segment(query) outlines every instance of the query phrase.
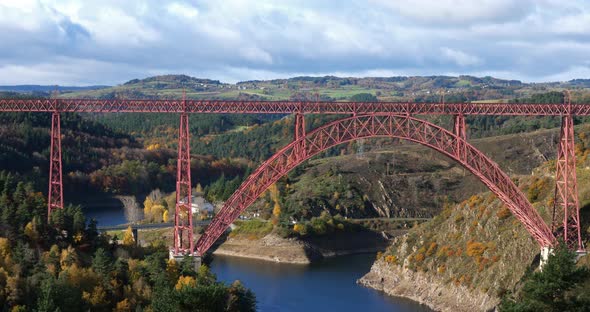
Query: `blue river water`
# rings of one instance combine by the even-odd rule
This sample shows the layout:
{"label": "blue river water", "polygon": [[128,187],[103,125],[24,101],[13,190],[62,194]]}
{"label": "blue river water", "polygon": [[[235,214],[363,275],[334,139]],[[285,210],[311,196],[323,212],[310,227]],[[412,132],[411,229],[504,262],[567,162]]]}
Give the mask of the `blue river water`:
{"label": "blue river water", "polygon": [[356,284],[356,280],[368,272],[374,260],[375,256],[371,254],[362,254],[337,257],[309,265],[282,264],[234,257],[216,256],[211,263],[211,269],[217,276],[219,280],[230,283],[238,279],[247,287],[253,290],[257,297],[259,311],[265,312],[339,311],[337,312],[350,311],[374,312],[387,311],[403,312],[410,311],[431,311],[430,309],[411,300],[388,296],[380,292]]}
{"label": "blue river water", "polygon": [[93,208],[88,208],[84,207],[83,211],[85,215],[88,220],[93,219],[97,220],[99,226],[112,226],[119,225],[127,223],[124,213],[123,209],[120,207],[105,206],[107,207]]}

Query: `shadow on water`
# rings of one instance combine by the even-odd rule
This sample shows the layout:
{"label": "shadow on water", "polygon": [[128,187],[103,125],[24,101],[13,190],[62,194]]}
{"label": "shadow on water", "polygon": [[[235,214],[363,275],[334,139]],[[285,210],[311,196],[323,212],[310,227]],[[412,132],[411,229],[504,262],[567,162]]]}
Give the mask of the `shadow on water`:
{"label": "shadow on water", "polygon": [[432,311],[426,307],[410,300],[388,296],[380,292],[356,284],[356,280],[369,271],[374,259],[374,254],[360,254],[326,259],[310,265],[283,264],[243,258],[220,256],[215,256],[211,264],[212,271],[218,276],[219,280],[226,282],[241,281],[257,295],[259,311],[364,311]]}

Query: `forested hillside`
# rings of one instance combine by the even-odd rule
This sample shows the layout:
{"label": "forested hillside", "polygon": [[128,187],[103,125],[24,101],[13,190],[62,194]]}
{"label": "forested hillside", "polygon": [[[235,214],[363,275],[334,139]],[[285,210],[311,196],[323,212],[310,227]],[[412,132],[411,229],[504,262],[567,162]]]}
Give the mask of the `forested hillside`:
{"label": "forested hillside", "polygon": [[[76,114],[61,114],[64,186],[67,195],[73,193],[78,196],[92,193],[131,194],[146,193],[156,188],[168,191],[174,190],[176,170],[174,142],[171,147],[159,146],[154,142],[150,148],[145,148],[141,142],[141,137],[115,130],[106,125]],[[29,113],[0,113],[0,132],[2,136],[0,143],[0,169],[22,174],[27,180],[34,181],[36,188],[46,189],[47,180],[51,118],[51,114]],[[193,174],[203,183],[207,184],[223,175],[229,177],[242,176],[247,169],[247,162],[243,161],[226,159],[219,160],[211,156],[195,155],[192,161]]]}
{"label": "forested hillside", "polygon": [[120,245],[117,238],[97,234],[95,221],[87,222],[79,207],[68,206],[52,213],[51,220],[47,223],[47,206],[44,196],[30,183],[23,182],[21,177],[0,170],[0,311],[145,311],[193,311],[195,307],[210,311],[255,311],[256,301],[253,293],[237,282],[230,285],[220,284],[206,266],[202,266],[196,271],[189,259],[179,263],[168,259],[168,243],[160,240],[147,247],[136,246],[131,230],[127,230]]}

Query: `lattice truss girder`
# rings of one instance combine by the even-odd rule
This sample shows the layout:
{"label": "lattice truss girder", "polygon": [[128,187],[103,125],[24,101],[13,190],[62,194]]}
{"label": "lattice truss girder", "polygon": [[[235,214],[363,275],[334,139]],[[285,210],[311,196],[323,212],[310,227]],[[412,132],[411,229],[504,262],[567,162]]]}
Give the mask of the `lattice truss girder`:
{"label": "lattice truss girder", "polygon": [[52,122],[50,138],[50,165],[48,199],[48,219],[49,219],[53,210],[63,208],[63,194],[62,171],[61,133],[60,114],[55,111],[52,115]]}
{"label": "lattice truss girder", "polygon": [[571,249],[582,251],[584,248],[581,233],[579,214],[579,205],[577,185],[575,146],[573,119],[572,115],[564,115],[562,119],[559,144],[558,149],[558,155],[556,161],[556,182],[553,213],[552,228],[556,235],[562,236],[564,240]]}
{"label": "lattice truss girder", "polygon": [[194,250],[192,211],[191,177],[190,170],[190,142],[188,114],[182,113],[180,117],[177,169],[176,200],[174,222],[174,250],[175,254],[193,254]]}
{"label": "lattice truss girder", "polygon": [[[263,164],[245,180],[235,193],[229,198],[197,243],[196,249],[199,254],[205,253],[229,225],[272,184],[302,162],[333,146],[353,140],[374,137],[391,137],[409,140],[432,148],[459,162],[482,181],[509,209],[541,246],[551,246],[555,241],[553,234],[544,221],[509,177],[491,160],[462,138],[434,124],[408,116],[381,114],[365,114],[334,121],[314,130],[283,148]],[[304,150],[296,152],[296,146],[305,146]]]}
{"label": "lattice truss girder", "polygon": [[383,113],[405,115],[433,114],[444,115],[507,115],[514,116],[518,115],[537,116],[561,116],[569,113],[573,115],[590,115],[590,104],[572,104],[570,112],[563,104],[536,104],[480,103],[424,103],[402,102],[333,102],[311,101],[231,101],[209,100],[142,100],[124,99],[102,100],[78,99],[0,99],[0,111],[9,112],[90,112],[94,113],[117,112],[190,113],[244,113],[267,114],[289,114],[293,113],[310,114],[375,114]]}

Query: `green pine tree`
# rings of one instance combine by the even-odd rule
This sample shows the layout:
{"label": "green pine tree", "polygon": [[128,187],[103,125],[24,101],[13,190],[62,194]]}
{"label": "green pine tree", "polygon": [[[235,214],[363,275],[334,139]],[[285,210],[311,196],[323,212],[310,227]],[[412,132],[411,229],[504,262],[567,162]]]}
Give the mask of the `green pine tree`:
{"label": "green pine tree", "polygon": [[55,302],[55,296],[57,296],[56,283],[53,277],[49,277],[42,282],[40,291],[41,290],[37,303],[37,307],[36,312],[56,312],[60,311],[60,310]]}
{"label": "green pine tree", "polygon": [[92,260],[92,266],[95,272],[99,273],[102,276],[106,277],[110,272],[112,268],[112,261],[109,254],[102,248],[98,248],[96,251]]}
{"label": "green pine tree", "polygon": [[575,252],[571,251],[562,243],[555,249],[553,254],[549,256],[547,263],[543,267],[542,271],[534,272],[527,278],[521,291],[516,297],[505,297],[500,306],[501,311],[517,312],[532,311],[590,311],[590,301],[575,290],[590,276],[587,268],[576,266],[576,256]]}

